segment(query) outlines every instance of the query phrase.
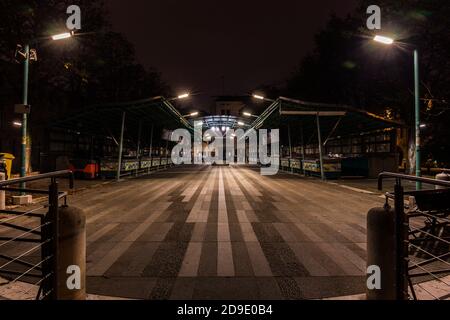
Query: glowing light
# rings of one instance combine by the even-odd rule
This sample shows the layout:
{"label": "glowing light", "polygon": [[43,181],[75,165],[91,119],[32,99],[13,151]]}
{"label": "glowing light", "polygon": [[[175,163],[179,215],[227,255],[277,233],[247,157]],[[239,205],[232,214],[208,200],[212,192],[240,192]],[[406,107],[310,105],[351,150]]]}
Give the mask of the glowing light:
{"label": "glowing light", "polygon": [[189,97],[191,95],[189,93],[185,93],[180,95],[179,94],[178,99],[184,99]]}
{"label": "glowing light", "polygon": [[263,96],[254,94],[253,97],[256,99],[263,100],[266,98],[264,97]]}
{"label": "glowing light", "polygon": [[67,32],[67,33],[58,34],[51,37],[54,41],[65,39],[72,37],[73,33],[71,33]]}
{"label": "glowing light", "polygon": [[394,43],[394,39],[388,37],[376,35],[374,38],[374,41],[385,44],[390,45]]}

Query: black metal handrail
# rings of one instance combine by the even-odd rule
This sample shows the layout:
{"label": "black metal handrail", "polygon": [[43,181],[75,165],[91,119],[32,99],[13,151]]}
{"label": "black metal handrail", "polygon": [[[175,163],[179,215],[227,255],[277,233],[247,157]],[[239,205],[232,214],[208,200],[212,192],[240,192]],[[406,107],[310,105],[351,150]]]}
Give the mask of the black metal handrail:
{"label": "black metal handrail", "polygon": [[378,181],[378,189],[381,190],[383,189],[383,180],[386,178],[393,178],[397,179],[397,181],[401,186],[401,180],[404,180],[416,182],[420,182],[432,185],[441,186],[450,188],[450,181],[438,180],[430,178],[427,178],[395,173],[385,172],[383,172],[379,174]]}
{"label": "black metal handrail", "polygon": [[73,190],[74,184],[74,176],[72,171],[68,170],[61,170],[63,171],[59,171],[30,176],[18,178],[2,181],[0,181],[0,188],[12,185],[19,184],[23,182],[28,182],[46,179],[53,179],[57,178],[68,177],[69,179],[69,188]]}
{"label": "black metal handrail", "polygon": [[[436,243],[444,244],[448,245],[450,242],[440,233],[436,233],[437,228],[450,225],[450,219],[448,218],[450,205],[445,201],[443,206],[441,201],[437,201],[436,195],[440,200],[445,199],[450,190],[450,181],[446,181],[387,172],[384,172],[379,175],[378,182],[378,189],[382,190],[384,178],[395,178],[396,180],[393,193],[386,193],[386,198],[394,200],[396,247],[395,245],[396,259],[396,293],[397,299],[409,299],[408,285],[414,299],[417,299],[412,279],[421,276],[429,276],[434,280],[439,281],[445,285],[450,287],[450,285],[439,278],[438,274],[446,274],[450,272],[450,269],[426,269],[425,266],[437,262],[450,267],[450,262],[445,261],[450,255],[448,248],[445,252],[434,253],[429,246],[422,247],[422,244],[426,244],[432,241]],[[402,180],[417,182],[421,182],[426,184],[444,187],[446,189],[405,192],[402,184]],[[421,228],[413,228],[409,221],[414,218],[425,220],[425,225]],[[406,206],[404,202],[404,197],[412,194],[417,202],[413,207]],[[417,262],[411,260],[411,251],[415,251],[425,256],[425,260]],[[412,270],[420,270],[421,273],[410,274]],[[408,213],[405,212],[405,208],[408,208]]]}
{"label": "black metal handrail", "polygon": [[[0,249],[4,250],[5,247],[16,242],[33,243],[37,244],[30,249],[20,253],[12,251],[12,255],[7,252],[1,252],[0,257],[6,263],[0,263],[0,274],[8,275],[14,277],[10,281],[15,282],[25,278],[36,278],[40,279],[33,285],[40,286],[35,299],[56,299],[57,293],[56,273],[57,269],[56,258],[58,255],[58,250],[59,200],[63,197],[65,205],[67,201],[67,192],[58,192],[58,187],[57,178],[69,177],[69,186],[72,190],[74,186],[74,180],[73,173],[69,170],[65,170],[3,181],[0,181],[0,190],[4,191],[19,192],[26,192],[32,194],[44,194],[48,195],[48,203],[27,211],[0,210],[0,213],[5,214],[7,218],[0,219],[0,227],[8,228],[11,232],[0,237]],[[40,190],[20,188],[11,188],[10,185],[20,184],[24,182],[39,181],[37,180],[51,179],[49,186],[47,190]],[[22,217],[37,218],[37,226],[28,226],[24,223],[20,225]],[[30,254],[40,251],[41,259],[37,262],[31,258]],[[18,230],[23,232],[19,235],[12,233]],[[20,267],[25,267],[28,269],[23,271]],[[32,259],[28,261],[24,259]]]}

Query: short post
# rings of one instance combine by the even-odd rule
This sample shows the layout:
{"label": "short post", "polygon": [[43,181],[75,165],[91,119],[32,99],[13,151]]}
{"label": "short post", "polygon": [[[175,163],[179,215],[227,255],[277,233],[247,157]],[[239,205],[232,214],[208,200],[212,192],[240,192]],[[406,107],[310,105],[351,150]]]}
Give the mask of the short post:
{"label": "short post", "polygon": [[[441,173],[436,175],[435,179],[437,180],[446,181],[450,181],[450,175],[444,172]],[[435,186],[435,189],[446,189],[446,187],[442,186]]]}
{"label": "short post", "polygon": [[86,221],[85,212],[79,208],[64,206],[59,209],[59,228],[58,246],[57,269],[57,300],[86,300]]}
{"label": "short post", "polygon": [[[5,191],[0,190],[0,210],[5,210]],[[0,173],[0,181],[4,181],[6,177],[5,173],[1,172]]]}
{"label": "short post", "polygon": [[[396,291],[396,254],[395,215],[394,210],[387,205],[383,208],[374,208],[369,211],[367,217],[367,268],[368,272],[367,277],[367,289],[366,294],[367,300],[395,300],[397,296]],[[378,270],[380,288],[375,288],[369,287],[370,277],[375,277]],[[375,273],[369,273],[370,270]]]}
{"label": "short post", "polygon": [[148,168],[147,173],[149,174],[151,170],[152,166],[153,156],[152,157],[153,143],[153,136],[154,126],[152,122],[150,136],[149,154],[150,162],[150,166]]}
{"label": "short post", "polygon": [[320,117],[319,110],[316,115],[316,119],[318,135],[318,140],[319,154],[320,168],[321,178],[322,180],[326,180],[324,168],[323,152],[322,147],[321,129],[320,126]]}
{"label": "short post", "polygon": [[135,176],[137,177],[139,173],[141,163],[141,159],[140,155],[141,151],[141,138],[142,124],[142,120],[139,121],[138,134],[138,138],[137,147],[136,158],[138,162],[138,165],[136,169]]}
{"label": "short post", "polygon": [[118,163],[117,171],[116,176],[116,180],[119,181],[120,181],[122,165],[122,161],[123,145],[124,133],[125,127],[125,123],[126,113],[127,112],[123,111],[122,116],[121,130],[119,146]]}
{"label": "short post", "polygon": [[408,251],[409,247],[408,236],[408,225],[409,223],[404,211],[404,189],[399,178],[394,187],[394,193],[395,229],[396,247],[395,245],[396,268],[396,300],[406,300],[408,297],[408,278],[407,280],[408,272]]}
{"label": "short post", "polygon": [[[291,162],[292,159],[292,150],[291,135],[291,131],[290,124],[288,124],[288,135],[289,151],[289,156]],[[291,166],[290,169],[291,173],[293,172],[293,168]]]}

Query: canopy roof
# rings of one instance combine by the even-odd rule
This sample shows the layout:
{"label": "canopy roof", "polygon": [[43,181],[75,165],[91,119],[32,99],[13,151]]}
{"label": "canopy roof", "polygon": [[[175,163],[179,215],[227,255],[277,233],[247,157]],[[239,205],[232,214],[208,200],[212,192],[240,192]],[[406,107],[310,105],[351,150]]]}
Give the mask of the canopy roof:
{"label": "canopy roof", "polygon": [[[249,120],[246,118],[239,117],[228,115],[210,115],[212,116],[207,116],[197,119],[193,119],[196,121],[203,121],[203,127],[208,129],[216,127],[216,128],[220,128],[224,127],[232,129],[245,128],[250,126]],[[243,123],[243,126],[239,125],[239,123]]]}
{"label": "canopy roof", "polygon": [[52,127],[63,128],[85,134],[100,135],[107,135],[120,130],[121,126],[123,113],[125,112],[126,130],[129,132],[137,132],[140,125],[147,126],[155,125],[154,126],[170,130],[180,128],[192,129],[190,124],[170,102],[171,101],[161,96],[153,98],[123,103],[98,105],[90,107],[85,110],[77,112],[51,122]]}
{"label": "canopy roof", "polygon": [[317,129],[316,117],[319,115],[319,119],[321,132],[330,136],[348,136],[376,131],[390,128],[401,127],[405,125],[401,122],[389,120],[375,114],[349,106],[310,102],[280,97],[269,106],[252,124],[253,129],[268,128],[277,128],[280,126],[290,124],[293,126],[301,124],[305,132],[316,133]]}

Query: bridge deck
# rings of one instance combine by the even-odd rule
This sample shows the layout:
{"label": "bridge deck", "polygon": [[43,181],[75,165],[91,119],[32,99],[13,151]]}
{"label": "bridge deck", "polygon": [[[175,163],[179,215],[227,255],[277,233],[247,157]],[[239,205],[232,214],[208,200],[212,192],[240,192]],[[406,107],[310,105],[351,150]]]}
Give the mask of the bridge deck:
{"label": "bridge deck", "polygon": [[146,177],[109,185],[73,196],[71,204],[87,209],[88,237],[88,292],[134,298],[157,299],[293,299],[330,297],[364,292],[365,248],[365,215],[369,208],[380,205],[383,201],[378,196],[360,193],[315,180],[284,174],[271,177],[262,177],[256,169],[245,167],[220,167],[198,166],[176,168]]}

